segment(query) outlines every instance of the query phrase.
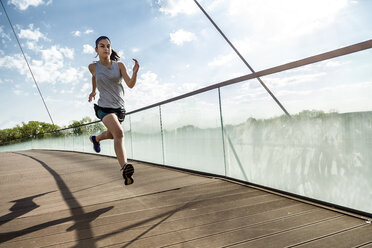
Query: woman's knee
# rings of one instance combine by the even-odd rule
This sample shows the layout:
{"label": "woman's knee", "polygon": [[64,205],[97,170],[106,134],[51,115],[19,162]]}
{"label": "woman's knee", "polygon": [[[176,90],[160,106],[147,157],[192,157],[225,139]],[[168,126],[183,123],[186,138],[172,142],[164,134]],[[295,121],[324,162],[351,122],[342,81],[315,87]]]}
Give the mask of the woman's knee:
{"label": "woman's knee", "polygon": [[122,128],[115,114],[108,114],[110,115],[107,115],[103,118],[103,122],[107,128],[109,132],[110,132],[114,139],[121,139],[124,137],[124,133]]}
{"label": "woman's knee", "polygon": [[121,129],[119,128],[112,133],[114,139],[120,139],[124,138],[124,131]]}

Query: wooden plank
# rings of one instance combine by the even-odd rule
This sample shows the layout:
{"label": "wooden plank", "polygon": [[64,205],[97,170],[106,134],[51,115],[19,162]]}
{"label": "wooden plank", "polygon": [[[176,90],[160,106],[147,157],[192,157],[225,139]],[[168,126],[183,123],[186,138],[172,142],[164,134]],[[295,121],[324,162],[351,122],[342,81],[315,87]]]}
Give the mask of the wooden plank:
{"label": "wooden plank", "polygon": [[[316,239],[312,241],[309,241],[303,244],[294,245],[293,247],[309,248],[312,247],[336,247],[340,248],[361,247],[372,247],[372,242],[371,244],[372,236],[372,224],[365,224],[361,226],[356,228],[346,230],[339,233],[332,234],[324,237],[325,238]],[[322,235],[326,235],[326,233],[322,233]]]}
{"label": "wooden plank", "polygon": [[372,248],[372,242],[368,242],[368,243],[358,246],[354,247],[357,248]]}
{"label": "wooden plank", "polygon": [[[142,226],[134,229],[126,230],[124,236],[121,230],[117,232],[109,228],[102,229],[102,234],[95,237],[98,246],[104,245],[109,245],[117,243],[119,247],[126,245],[132,245],[135,247],[158,247],[195,239],[213,234],[216,234],[227,231],[225,230],[238,229],[250,225],[267,222],[274,218],[281,218],[302,213],[309,211],[309,206],[300,204],[276,209],[272,210],[235,218],[229,217],[226,219],[220,218],[221,214],[219,213],[213,213],[212,215],[198,216],[194,218],[185,218],[181,220],[174,221],[160,220],[156,224],[148,226]],[[79,243],[84,246],[85,245],[84,240]],[[70,247],[71,243],[67,245],[62,247]],[[195,222],[197,218],[200,222]]]}
{"label": "wooden plank", "polygon": [[[324,236],[331,235],[335,233],[362,225],[363,221],[352,217],[346,216],[341,216],[343,217],[328,220],[306,226],[293,229],[289,231],[282,232],[277,234],[263,237],[255,240],[250,240],[236,245],[228,246],[233,248],[242,247],[253,247],[257,248],[262,247],[268,248],[285,247],[292,246],[301,242],[307,241],[312,239],[316,239]],[[341,241],[334,240],[337,245],[333,246],[316,246],[319,247],[340,247]]]}
{"label": "wooden plank", "polygon": [[[219,231],[213,232],[210,230],[203,233],[203,236],[199,234],[199,238],[195,238],[198,232],[193,232],[193,235],[186,235],[178,233],[183,238],[182,242],[178,242],[174,245],[168,247],[221,247],[251,239],[255,239],[266,236],[289,230],[325,220],[339,217],[339,214],[323,210],[314,210],[316,211],[306,212],[302,214],[277,219],[269,215],[265,215],[271,219],[267,222],[260,222],[253,225],[246,225],[245,227],[234,229],[226,229]],[[142,247],[151,247],[149,246],[141,246]]]}

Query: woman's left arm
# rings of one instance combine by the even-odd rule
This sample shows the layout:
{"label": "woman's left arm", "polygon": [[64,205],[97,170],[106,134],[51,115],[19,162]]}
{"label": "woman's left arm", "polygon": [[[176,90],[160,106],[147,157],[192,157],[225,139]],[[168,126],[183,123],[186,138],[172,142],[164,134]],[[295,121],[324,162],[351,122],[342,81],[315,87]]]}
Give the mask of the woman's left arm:
{"label": "woman's left arm", "polygon": [[129,76],[125,67],[123,63],[119,62],[118,65],[122,76],[125,82],[129,88],[133,88],[136,83],[138,70],[139,70],[139,64],[137,60],[135,59],[133,59],[135,63],[135,64],[133,67],[132,73],[132,77],[129,77]]}

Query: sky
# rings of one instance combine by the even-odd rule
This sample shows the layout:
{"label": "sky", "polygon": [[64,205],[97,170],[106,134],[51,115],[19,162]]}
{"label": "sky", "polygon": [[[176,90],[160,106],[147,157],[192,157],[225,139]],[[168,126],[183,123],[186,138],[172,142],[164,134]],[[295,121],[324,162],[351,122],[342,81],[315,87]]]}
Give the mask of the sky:
{"label": "sky", "polygon": [[[137,83],[133,89],[125,88],[126,110],[130,111],[213,84],[250,73],[249,69],[241,61],[192,0],[111,0],[107,1],[87,0],[2,0],[7,11],[54,122],[61,127],[87,116],[95,120],[93,103],[88,103],[88,97],[91,90],[91,78],[87,66],[97,59],[94,49],[96,38],[102,35],[109,36],[113,47],[120,55],[130,74],[133,66],[132,58],[136,58],[140,64]],[[372,35],[372,1],[360,0],[199,0],[201,4],[253,68],[258,71],[371,39]],[[306,109],[343,112],[372,111],[372,51],[366,51],[341,57],[292,70],[263,77],[264,82],[292,115]],[[0,129],[10,128],[32,120],[36,121],[51,122],[7,19],[4,10],[0,8]],[[264,118],[284,114],[254,79],[237,85],[221,88],[221,95],[224,112],[231,123],[241,121],[249,116]],[[209,108],[215,101],[213,92],[184,103],[194,109]],[[177,107],[169,107],[170,111],[177,111]]]}

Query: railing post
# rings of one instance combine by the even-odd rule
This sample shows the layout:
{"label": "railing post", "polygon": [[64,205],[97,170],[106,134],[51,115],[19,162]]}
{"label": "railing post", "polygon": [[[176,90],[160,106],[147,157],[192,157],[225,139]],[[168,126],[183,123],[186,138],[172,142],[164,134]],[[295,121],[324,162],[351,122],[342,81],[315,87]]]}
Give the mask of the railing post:
{"label": "railing post", "polygon": [[221,128],[222,146],[223,150],[223,154],[225,170],[225,176],[228,176],[226,157],[224,137],[224,127],[222,111],[222,107],[221,96],[220,87],[218,87],[218,91],[219,107],[220,118]]}
{"label": "railing post", "polygon": [[162,119],[161,105],[159,105],[159,109],[160,125],[161,136],[162,148],[162,155],[163,165],[165,165],[165,157],[164,136],[163,132]]}
{"label": "railing post", "polygon": [[134,158],[133,147],[133,141],[132,130],[131,121],[131,117],[129,114],[129,123],[130,137],[131,147],[131,151],[132,159]]}

